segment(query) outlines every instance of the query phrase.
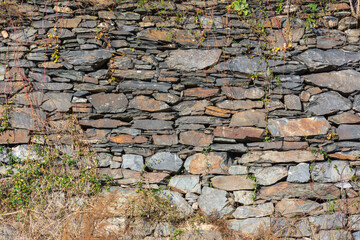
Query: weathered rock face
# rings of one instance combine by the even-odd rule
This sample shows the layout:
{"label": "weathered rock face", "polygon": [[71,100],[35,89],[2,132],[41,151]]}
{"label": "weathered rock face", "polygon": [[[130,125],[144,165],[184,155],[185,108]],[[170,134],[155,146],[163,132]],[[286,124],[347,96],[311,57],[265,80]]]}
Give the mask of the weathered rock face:
{"label": "weathered rock face", "polygon": [[215,50],[200,50],[192,49],[190,50],[177,50],[171,52],[169,57],[165,63],[168,68],[172,69],[176,69],[186,71],[190,71],[202,69],[206,68],[214,64],[218,61],[221,54],[221,50],[213,49]]}
{"label": "weathered rock face", "polygon": [[313,118],[290,119],[283,118],[281,119],[269,119],[268,124],[268,128],[272,135],[276,137],[287,137],[302,136],[306,136],[323,135],[327,133],[330,127],[330,125],[327,120],[323,117],[311,117]]}
{"label": "weathered rock face", "polygon": [[[125,0],[91,6],[74,2],[44,5],[44,1],[28,1],[18,6],[23,18],[30,20],[13,28],[5,25],[0,32],[0,160],[0,182],[11,175],[6,165],[17,161],[10,156],[39,158],[33,154],[32,145],[57,144],[61,153],[74,154],[72,145],[75,138],[90,146],[97,162],[99,177],[105,180],[107,175],[114,179],[114,188],[133,187],[142,182],[152,189],[169,189],[164,191],[172,204],[186,214],[198,209],[227,219],[233,229],[247,233],[256,233],[257,228],[270,229],[280,238],[303,239],[341,239],[350,234],[360,239],[360,228],[356,222],[359,210],[357,179],[360,174],[360,32],[357,19],[352,15],[349,1],[333,1],[328,4],[326,17],[319,14],[316,23],[304,21],[304,16],[295,13],[313,13],[308,1],[296,1],[287,7],[279,0],[269,1],[272,9],[284,7],[283,11],[264,11],[255,19],[253,14],[241,21],[233,9],[224,10],[229,3],[222,1],[135,1]],[[172,238],[174,230],[169,224],[144,223],[137,226],[142,238]],[[199,238],[220,239],[210,231],[199,230]],[[249,11],[256,12],[254,1],[249,1]],[[195,239],[198,235],[184,234],[183,238]],[[293,17],[290,22],[285,16],[288,9]],[[205,9],[213,14],[204,14],[198,9]],[[341,217],[342,226],[333,216]]]}

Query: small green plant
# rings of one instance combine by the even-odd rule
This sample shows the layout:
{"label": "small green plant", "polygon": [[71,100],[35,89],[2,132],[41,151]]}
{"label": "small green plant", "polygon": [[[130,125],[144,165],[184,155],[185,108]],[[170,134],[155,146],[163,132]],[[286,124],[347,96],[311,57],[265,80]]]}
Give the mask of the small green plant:
{"label": "small green plant", "polygon": [[234,0],[227,8],[228,10],[232,9],[238,13],[240,15],[242,15],[247,16],[250,12],[249,3],[248,5],[247,0]]}
{"label": "small green plant", "polygon": [[255,201],[258,191],[258,185],[259,185],[256,178],[253,174],[248,174],[246,178],[250,179],[254,182],[253,185],[253,193],[252,200]]}
{"label": "small green plant", "polygon": [[0,133],[10,128],[9,116],[11,109],[11,105],[9,104],[5,104],[7,105],[3,105],[3,108],[1,112],[0,113]]}

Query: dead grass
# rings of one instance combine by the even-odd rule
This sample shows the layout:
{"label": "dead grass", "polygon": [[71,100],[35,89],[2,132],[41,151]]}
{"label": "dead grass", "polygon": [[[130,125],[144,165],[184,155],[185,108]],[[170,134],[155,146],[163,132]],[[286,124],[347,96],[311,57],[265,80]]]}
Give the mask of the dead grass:
{"label": "dead grass", "polygon": [[10,0],[11,1],[7,0],[8,1],[1,1],[0,4],[0,24],[8,24],[10,18],[14,20],[15,21],[19,20],[21,21],[24,16],[24,14],[20,12],[18,4],[14,1]]}

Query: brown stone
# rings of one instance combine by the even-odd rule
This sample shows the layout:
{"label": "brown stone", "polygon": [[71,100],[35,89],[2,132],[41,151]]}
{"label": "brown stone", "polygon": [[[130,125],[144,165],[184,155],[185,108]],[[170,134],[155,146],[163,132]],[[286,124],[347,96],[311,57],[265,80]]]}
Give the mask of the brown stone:
{"label": "brown stone", "polygon": [[174,113],[164,112],[160,112],[156,113],[152,113],[151,115],[153,119],[167,120],[171,120],[175,119],[175,115]]}
{"label": "brown stone", "polygon": [[118,135],[120,136],[114,136],[109,138],[110,140],[111,141],[117,143],[144,143],[148,141],[149,140],[145,137],[140,136],[122,135]]}
{"label": "brown stone", "polygon": [[259,88],[248,88],[236,87],[232,87],[224,86],[226,87],[222,87],[222,92],[225,93],[226,96],[232,99],[261,99],[265,94],[265,92]]}
{"label": "brown stone", "polygon": [[270,119],[268,122],[268,128],[271,134],[276,137],[299,136],[307,136],[322,135],[327,133],[330,127],[330,125],[327,120],[323,117],[310,117],[312,118],[290,119],[285,118],[279,119]]}
{"label": "brown stone", "polygon": [[227,118],[231,116],[231,114],[237,113],[237,111],[228,110],[220,108],[213,106],[208,106],[210,107],[206,107],[205,114],[214,116],[218,117],[222,117]]}
{"label": "brown stone", "polygon": [[152,135],[153,140],[155,145],[167,145],[169,146],[178,144],[178,139],[177,135]]}
{"label": "brown stone", "polygon": [[169,93],[157,93],[153,94],[154,98],[159,101],[163,101],[170,104],[174,104],[180,101],[180,97],[179,97],[176,95]]}
{"label": "brown stone", "polygon": [[228,164],[227,155],[226,153],[213,152],[205,154],[201,153],[199,153],[191,156],[187,158],[185,163],[184,165],[186,170],[192,174],[227,174],[228,168],[229,168]]}
{"label": "brown stone", "polygon": [[337,11],[348,10],[350,9],[349,5],[346,3],[330,3],[329,6],[329,10],[333,11]]}
{"label": "brown stone", "polygon": [[91,113],[92,111],[92,109],[91,108],[81,107],[72,107],[72,112],[75,113]]}
{"label": "brown stone", "polygon": [[116,128],[120,126],[126,126],[130,125],[129,123],[120,121],[121,120],[107,119],[100,119],[96,120],[80,120],[79,123],[80,125],[89,127],[100,128]]}
{"label": "brown stone", "polygon": [[29,141],[29,130],[17,129],[15,130],[6,130],[2,132],[0,132],[0,144],[13,144],[28,143]]}
{"label": "brown stone", "polygon": [[360,151],[351,151],[347,152],[338,152],[330,154],[329,155],[330,158],[332,159],[349,160],[353,161],[360,160]]}
{"label": "brown stone", "polygon": [[87,129],[85,133],[89,141],[90,140],[92,142],[100,142],[105,140],[107,141],[106,137],[110,132],[110,130],[98,129]]}
{"label": "brown stone", "polygon": [[223,190],[229,191],[244,190],[250,190],[254,188],[255,181],[252,180],[245,175],[241,175],[237,176],[218,176],[211,179],[211,184],[212,182],[213,187]]}
{"label": "brown stone", "polygon": [[38,65],[38,67],[42,68],[53,69],[57,69],[62,67],[64,66],[60,63],[48,62],[44,62]]}
{"label": "brown stone", "polygon": [[350,112],[346,112],[333,116],[328,117],[329,121],[333,122],[337,124],[355,124],[360,122],[360,116]]}
{"label": "brown stone", "polygon": [[239,112],[233,115],[233,116],[230,123],[230,127],[253,127],[251,126],[260,127],[266,127],[266,116],[265,112],[258,110],[249,110],[247,111]]}
{"label": "brown stone", "polygon": [[281,201],[277,203],[275,207],[276,211],[285,216],[289,217],[293,217],[301,215],[313,213],[322,209],[322,205],[314,201],[295,199],[282,199]]}
{"label": "brown stone", "polygon": [[257,140],[262,138],[266,130],[252,127],[233,128],[219,126],[215,128],[214,132],[214,136],[217,137],[228,138],[240,140],[250,139],[253,140]]}
{"label": "brown stone", "polygon": [[302,150],[307,149],[309,145],[308,144],[307,142],[285,142],[287,141],[283,142],[283,150]]}
{"label": "brown stone", "polygon": [[157,41],[170,42],[174,41],[178,43],[185,44],[197,44],[197,42],[193,35],[188,32],[189,31],[174,29],[170,30],[158,30],[154,29],[148,30],[148,29],[139,33],[140,38],[153,40]]}
{"label": "brown stone", "polygon": [[[191,115],[189,114],[195,115],[199,115],[199,113],[203,113],[204,112],[206,107],[210,105],[210,102],[206,100],[198,100],[200,101],[190,102],[183,102],[184,106],[181,111],[180,114],[181,116],[186,115]],[[179,106],[181,104],[180,102]]]}
{"label": "brown stone", "polygon": [[58,20],[56,25],[58,26],[56,27],[63,28],[76,28],[79,24],[81,22],[81,18],[66,19],[62,18]]}
{"label": "brown stone", "polygon": [[169,109],[169,105],[163,102],[155,100],[155,99],[144,96],[138,96],[136,97],[130,101],[129,106],[129,108],[133,108],[151,112],[161,111]]}
{"label": "brown stone", "polygon": [[310,151],[301,150],[295,151],[296,150],[292,151],[282,151],[284,152],[276,151],[255,151],[244,154],[239,160],[242,163],[250,163],[254,162],[259,163],[283,163],[296,162],[298,163],[303,162],[307,162],[319,160],[323,160],[324,159],[323,154],[316,154],[316,155]]}
{"label": "brown stone", "polygon": [[286,182],[282,182],[268,187],[261,188],[257,199],[274,200],[280,200],[286,198],[294,198],[315,199],[323,199],[330,200],[339,198],[340,194],[340,190],[332,184],[311,183],[305,184],[299,184]]}
{"label": "brown stone", "polygon": [[205,98],[210,97],[216,95],[219,91],[219,89],[215,89],[201,88],[192,88],[190,89],[186,89],[184,92],[184,96],[195,97],[201,98]]}
{"label": "brown stone", "polygon": [[95,78],[87,76],[83,76],[83,79],[82,77],[83,82],[91,83],[94,84],[98,84],[99,80]]}
{"label": "brown stone", "polygon": [[195,131],[190,131],[186,132],[181,132],[180,135],[180,143],[187,145],[198,146],[204,147],[209,146],[212,142],[213,138],[212,135],[210,135],[203,133]]}

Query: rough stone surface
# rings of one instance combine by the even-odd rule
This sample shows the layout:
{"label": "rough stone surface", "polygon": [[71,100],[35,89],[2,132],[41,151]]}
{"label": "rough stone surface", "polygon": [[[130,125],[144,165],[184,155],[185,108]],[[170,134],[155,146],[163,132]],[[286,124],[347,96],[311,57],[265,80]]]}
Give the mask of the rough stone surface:
{"label": "rough stone surface", "polygon": [[299,162],[297,163],[304,162],[308,162],[318,160],[323,160],[323,157],[320,153],[317,157],[310,151],[306,151],[302,150],[300,151],[286,151],[282,152],[276,151],[262,151],[264,152],[256,151],[247,153],[242,156],[239,160],[241,163],[251,163],[255,162],[259,163],[263,163],[267,162],[272,163],[278,163]]}
{"label": "rough stone surface", "polygon": [[356,125],[345,125],[345,124],[339,126],[336,131],[339,137],[339,140],[353,140],[360,139],[360,128]]}
{"label": "rough stone surface", "polygon": [[112,57],[112,55],[109,51],[103,50],[96,50],[94,51],[71,51],[62,53],[61,56],[63,58],[71,64],[77,66],[91,66],[95,69],[96,69],[101,66]]}
{"label": "rough stone surface", "polygon": [[253,189],[255,182],[251,179],[245,175],[242,175],[238,176],[218,176],[211,179],[211,184],[212,182],[213,187],[223,190],[229,191],[244,190],[248,190]]}
{"label": "rough stone surface", "polygon": [[171,203],[175,204],[180,212],[186,215],[188,215],[192,213],[192,209],[190,205],[188,203],[182,196],[180,193],[172,191],[166,190],[165,189],[162,193],[162,195],[167,197],[170,201]]}
{"label": "rough stone surface", "polygon": [[166,60],[165,64],[170,68],[186,71],[190,71],[207,68],[217,62],[221,54],[221,50],[200,50],[193,49],[189,50],[178,50],[170,52],[170,57]]}
{"label": "rough stone surface", "polygon": [[309,182],[310,179],[309,164],[305,163],[301,163],[295,166],[290,166],[288,173],[287,181],[289,182],[304,183]]}
{"label": "rough stone surface", "polygon": [[229,226],[230,228],[243,234],[257,234],[260,229],[264,229],[265,231],[269,229],[270,229],[270,219],[269,217],[266,217],[262,218],[252,218],[241,220],[233,220],[229,222]]}
{"label": "rough stone surface", "polygon": [[169,105],[166,104],[166,103],[159,101],[153,99],[145,96],[138,96],[131,100],[129,104],[129,108],[133,108],[138,109],[145,111],[154,112],[161,111],[169,109]]}
{"label": "rough stone surface", "polygon": [[46,115],[43,111],[35,109],[27,108],[14,108],[10,113],[10,118],[9,122],[13,128],[18,128],[30,130],[40,130],[44,127]]}
{"label": "rough stone surface", "polygon": [[214,136],[217,137],[227,138],[240,140],[244,140],[249,139],[254,140],[261,139],[266,131],[263,129],[251,127],[234,128],[224,127],[217,127],[214,131]]}
{"label": "rough stone surface", "polygon": [[200,179],[198,175],[184,175],[180,176],[175,176],[171,178],[168,187],[169,185],[170,189],[184,194],[184,193],[188,193],[192,192],[200,194],[201,190]]}
{"label": "rough stone surface", "polygon": [[212,153],[205,154],[199,153],[191,156],[186,159],[184,166],[186,170],[192,174],[204,174],[208,173],[221,174],[227,173],[229,166],[228,157],[226,153],[210,152]]}
{"label": "rough stone surface", "polygon": [[227,192],[223,190],[218,190],[213,188],[205,187],[204,187],[198,201],[200,209],[207,215],[213,215],[221,217],[232,212],[234,208],[232,206],[228,206],[229,204],[228,200],[226,196]]}
{"label": "rough stone surface", "polygon": [[246,99],[261,99],[265,94],[265,93],[262,89],[258,88],[251,88],[233,87],[229,87],[227,86],[222,88],[222,92],[228,97],[232,99],[239,99],[237,100]]}
{"label": "rough stone surface", "polygon": [[273,203],[264,203],[266,204],[261,204],[253,206],[241,206],[237,208],[233,214],[234,217],[238,219],[241,219],[255,217],[263,217],[271,215],[274,213],[274,207]]}
{"label": "rough stone surface", "polygon": [[180,143],[182,143],[186,145],[199,146],[205,147],[210,145],[212,142],[213,137],[210,135],[203,133],[195,131],[187,131],[189,132],[184,132],[180,133]]}
{"label": "rough stone surface", "polygon": [[330,92],[321,93],[313,96],[310,99],[309,105],[307,106],[306,110],[311,113],[315,115],[324,115],[331,114],[335,113],[339,111],[344,111],[348,110],[352,108],[352,105],[351,101],[345,98],[339,94],[340,93],[330,91]]}
{"label": "rough stone surface", "polygon": [[252,191],[234,191],[235,202],[238,202],[245,205],[250,205],[254,203],[254,192]]}
{"label": "rough stone surface", "polygon": [[136,171],[142,171],[144,168],[144,160],[142,156],[131,154],[126,154],[122,155],[122,163],[121,167]]}
{"label": "rough stone surface", "polygon": [[262,58],[256,57],[252,58],[244,56],[240,56],[235,58],[219,64],[214,67],[216,70],[223,71],[228,71],[246,73],[250,74],[251,73],[261,72],[265,72],[266,68],[266,64],[264,60]]}
{"label": "rough stone surface", "polygon": [[179,171],[183,164],[183,161],[175,154],[174,154],[167,152],[159,152],[154,155],[153,156],[146,159],[146,165],[151,169],[160,171],[164,171],[173,172],[175,173]]}
{"label": "rough stone surface", "polygon": [[347,218],[346,218],[345,214],[341,213],[337,213],[330,215],[326,215],[309,217],[309,221],[312,225],[317,227],[322,230],[339,229],[340,229],[346,226],[347,222]]}
{"label": "rough stone surface", "polygon": [[315,212],[322,209],[322,205],[314,201],[294,199],[283,199],[276,204],[276,211],[282,215],[288,217],[295,217],[295,216],[308,214],[312,212]]}
{"label": "rough stone surface", "polygon": [[266,122],[265,120],[266,116],[265,112],[254,110],[249,110],[247,111],[241,112],[234,114],[232,118],[230,123],[230,127],[264,127],[266,126]]}
{"label": "rough stone surface", "polygon": [[254,174],[259,185],[271,185],[279,181],[284,178],[288,175],[287,169],[283,167],[268,167],[264,168],[260,168],[250,169],[250,172]]}
{"label": "rough stone surface", "polygon": [[332,162],[316,163],[312,170],[311,175],[312,179],[317,182],[336,182],[350,180],[354,174],[354,170],[350,169],[349,164],[347,161],[330,161]]}
{"label": "rough stone surface", "polygon": [[90,102],[94,107],[98,113],[107,113],[105,112],[115,113],[124,112],[128,104],[128,100],[124,94],[115,94],[97,93],[99,94],[94,94],[87,97]]}

